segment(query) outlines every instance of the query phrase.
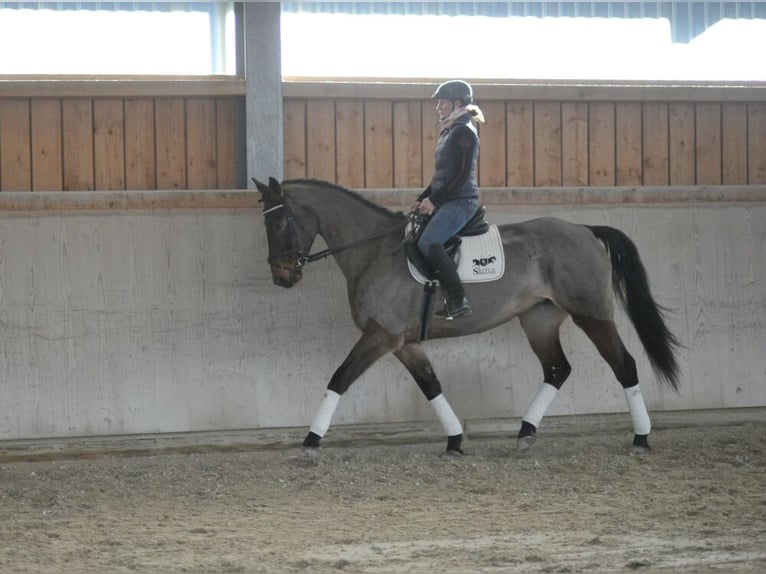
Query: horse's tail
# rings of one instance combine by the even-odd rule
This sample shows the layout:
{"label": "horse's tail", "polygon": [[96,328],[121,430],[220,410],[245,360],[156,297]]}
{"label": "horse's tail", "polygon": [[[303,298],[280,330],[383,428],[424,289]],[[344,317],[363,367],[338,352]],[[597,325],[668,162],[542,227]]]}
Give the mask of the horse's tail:
{"label": "horse's tail", "polygon": [[663,313],[666,309],[657,304],[652,297],[646,272],[636,247],[632,240],[620,230],[606,226],[587,226],[596,237],[604,243],[611,259],[613,288],[632,322],[659,379],[678,391],[679,368],[675,353],[680,344],[677,338],[666,326]]}

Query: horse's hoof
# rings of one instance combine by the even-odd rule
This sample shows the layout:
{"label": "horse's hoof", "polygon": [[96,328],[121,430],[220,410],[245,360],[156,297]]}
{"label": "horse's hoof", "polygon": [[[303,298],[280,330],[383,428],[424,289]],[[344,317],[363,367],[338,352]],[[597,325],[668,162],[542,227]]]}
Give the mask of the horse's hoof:
{"label": "horse's hoof", "polygon": [[518,450],[522,452],[527,450],[532,447],[536,440],[535,435],[529,435],[527,436],[522,436],[518,437],[517,442],[517,446]]}
{"label": "horse's hoof", "polygon": [[631,448],[631,454],[636,455],[645,455],[650,454],[651,448],[648,442],[648,435],[641,435],[635,434],[633,442]]}
{"label": "horse's hoof", "polygon": [[303,448],[310,448],[319,449],[321,444],[321,437],[315,433],[310,431],[306,436],[302,444]]}
{"label": "horse's hoof", "polygon": [[444,452],[444,456],[458,457],[463,455],[464,453],[462,449],[463,435],[462,433],[456,435],[448,436],[448,443]]}

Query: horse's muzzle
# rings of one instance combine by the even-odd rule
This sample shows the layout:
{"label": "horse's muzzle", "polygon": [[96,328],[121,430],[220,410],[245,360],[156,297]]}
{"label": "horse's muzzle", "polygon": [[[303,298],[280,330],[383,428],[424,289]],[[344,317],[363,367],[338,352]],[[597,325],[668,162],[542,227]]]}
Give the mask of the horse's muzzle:
{"label": "horse's muzzle", "polygon": [[291,288],[302,279],[302,271],[300,267],[294,266],[289,267],[282,265],[272,264],[271,267],[272,278],[275,285],[285,288]]}

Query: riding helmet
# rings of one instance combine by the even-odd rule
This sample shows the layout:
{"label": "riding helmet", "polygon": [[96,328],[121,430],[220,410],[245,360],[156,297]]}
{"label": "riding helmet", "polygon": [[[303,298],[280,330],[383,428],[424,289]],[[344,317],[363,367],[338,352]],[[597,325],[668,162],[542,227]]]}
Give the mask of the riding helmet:
{"label": "riding helmet", "polygon": [[456,100],[460,100],[462,105],[466,105],[472,103],[473,99],[472,88],[467,82],[460,80],[451,80],[445,82],[438,86],[438,87],[431,97],[433,100],[438,98],[452,101]]}

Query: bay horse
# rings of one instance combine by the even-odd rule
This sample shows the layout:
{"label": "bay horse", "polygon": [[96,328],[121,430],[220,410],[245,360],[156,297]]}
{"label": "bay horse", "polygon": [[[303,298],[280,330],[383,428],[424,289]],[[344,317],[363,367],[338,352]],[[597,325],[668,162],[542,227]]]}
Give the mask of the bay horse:
{"label": "bay horse", "polygon": [[[473,314],[453,321],[434,319],[428,338],[456,337],[483,332],[517,317],[542,368],[543,380],[524,417],[516,441],[520,450],[530,448],[543,415],[572,370],[560,344],[559,327],[568,316],[588,336],[623,387],[634,429],[633,451],[649,452],[650,419],[641,394],[635,361],[623,344],[613,319],[615,295],[624,306],[659,380],[678,392],[679,367],[675,356],[679,342],[666,325],[662,308],[654,301],[644,266],[634,243],[621,231],[611,227],[581,225],[550,217],[499,226],[505,260],[505,274],[494,282],[466,284],[466,293],[473,307]],[[270,181],[266,184],[253,178],[262,200],[268,246],[268,260],[274,284],[289,289],[301,280],[305,264],[332,255],[345,277],[353,321],[362,334],[330,381],[302,446],[310,452],[319,449],[341,395],[377,360],[391,352],[406,368],[435,411],[447,436],[446,455],[462,455],[463,427],[443,393],[441,384],[419,341],[423,287],[412,278],[401,244],[408,216],[373,203],[357,193],[331,183],[315,180]],[[309,253],[317,234],[324,239],[328,249],[318,253]]]}

